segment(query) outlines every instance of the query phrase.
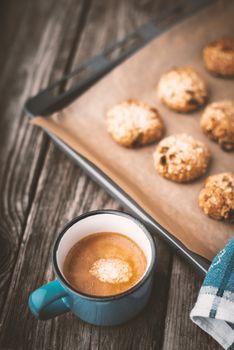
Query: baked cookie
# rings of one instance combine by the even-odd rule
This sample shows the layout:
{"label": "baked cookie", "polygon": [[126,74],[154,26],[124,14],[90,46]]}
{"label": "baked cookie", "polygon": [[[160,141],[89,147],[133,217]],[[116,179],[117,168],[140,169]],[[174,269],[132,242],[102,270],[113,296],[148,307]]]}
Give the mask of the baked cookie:
{"label": "baked cookie", "polygon": [[107,130],[111,135],[116,142],[123,146],[127,147],[131,147],[145,145],[149,144],[160,139],[163,133],[163,123],[161,119],[160,115],[156,108],[151,107],[145,103],[137,100],[129,100],[116,105],[110,109],[107,113],[106,122],[107,126]]}
{"label": "baked cookie", "polygon": [[209,176],[207,179],[204,187],[201,191],[199,197],[199,205],[202,209],[206,215],[218,220],[225,220],[230,222],[234,222],[234,173],[222,173],[217,175]]}
{"label": "baked cookie", "polygon": [[234,76],[234,39],[230,37],[223,37],[219,39],[208,44],[203,50],[203,58],[205,66],[209,71],[218,75],[225,77],[229,77]]}
{"label": "baked cookie", "polygon": [[167,106],[173,110],[180,112],[188,112],[193,111],[204,105],[207,100],[208,96],[208,92],[207,87],[204,81],[200,76],[193,68],[189,67],[181,67],[172,69],[163,75],[160,80],[158,86],[158,92],[160,100]]}
{"label": "baked cookie", "polygon": [[208,105],[202,115],[200,124],[203,131],[209,138],[219,143],[220,146],[225,150],[229,151],[234,149],[234,102],[226,100],[226,101],[215,102]]}
{"label": "baked cookie", "polygon": [[201,142],[194,139],[193,137],[186,134],[180,134],[178,135],[173,135],[163,139],[158,145],[154,154],[154,163],[155,167],[159,174],[171,180],[178,182],[187,182],[195,179],[199,177],[204,174],[207,168],[209,162],[210,156],[209,150],[205,144]]}

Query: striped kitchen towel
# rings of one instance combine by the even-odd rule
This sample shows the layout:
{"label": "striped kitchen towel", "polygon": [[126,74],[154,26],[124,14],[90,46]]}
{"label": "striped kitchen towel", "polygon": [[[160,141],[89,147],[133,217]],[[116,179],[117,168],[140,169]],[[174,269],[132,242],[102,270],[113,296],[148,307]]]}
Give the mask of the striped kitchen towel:
{"label": "striped kitchen towel", "polygon": [[227,245],[214,259],[209,270],[208,271],[198,296],[197,302],[191,312],[190,316],[193,322],[213,337],[217,342],[221,344],[224,349],[234,350],[234,237]]}

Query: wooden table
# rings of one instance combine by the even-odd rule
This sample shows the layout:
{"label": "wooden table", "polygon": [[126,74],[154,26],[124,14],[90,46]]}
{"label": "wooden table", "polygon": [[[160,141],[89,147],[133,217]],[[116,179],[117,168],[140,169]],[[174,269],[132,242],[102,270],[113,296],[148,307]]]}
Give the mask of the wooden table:
{"label": "wooden table", "polygon": [[[24,0],[19,1],[7,0],[2,2],[0,25],[1,48],[0,61],[1,70],[0,87],[1,94],[0,105],[1,118],[0,139],[0,187],[1,191],[0,218],[0,349],[108,349],[117,349],[210,350],[221,349],[216,343],[189,320],[189,313],[195,301],[202,281],[192,269],[166,246],[161,240],[157,239],[158,253],[154,290],[150,302],[144,311],[133,321],[118,327],[97,327],[86,324],[69,313],[47,322],[37,321],[29,311],[27,304],[29,293],[42,284],[54,279],[51,262],[51,247],[58,232],[68,220],[86,211],[103,208],[122,209],[120,205],[85,175],[77,166],[52,144],[43,132],[30,125],[23,111],[23,105],[28,96],[35,94],[42,88],[89,57],[101,51],[109,44],[116,41],[152,17],[156,17],[165,11],[175,6],[175,2],[167,0],[130,1],[120,0],[99,1],[89,0],[42,0],[38,1]],[[186,1],[178,1],[178,6]]]}

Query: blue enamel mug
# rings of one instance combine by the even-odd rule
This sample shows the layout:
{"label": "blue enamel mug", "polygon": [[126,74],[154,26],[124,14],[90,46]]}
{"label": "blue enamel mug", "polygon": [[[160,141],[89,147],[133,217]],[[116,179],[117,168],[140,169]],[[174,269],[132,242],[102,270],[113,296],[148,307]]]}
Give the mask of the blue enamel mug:
{"label": "blue enamel mug", "polygon": [[[121,324],[135,317],[145,306],[149,299],[152,288],[155,262],[155,248],[153,240],[144,225],[132,216],[123,212],[112,210],[98,210],[86,213],[74,219],[67,224],[57,238],[53,248],[53,266],[56,277],[54,281],[47,283],[36,290],[29,296],[29,307],[36,318],[43,320],[47,320],[69,311],[83,320],[94,325],[107,326]],[[111,296],[94,296],[82,293],[75,289],[70,284],[65,278],[63,272],[63,266],[65,258],[72,247],[81,239],[93,233],[99,232],[117,232],[127,236],[136,242],[142,249],[146,257],[147,263],[147,267],[145,272],[141,279],[131,288],[119,294]]]}

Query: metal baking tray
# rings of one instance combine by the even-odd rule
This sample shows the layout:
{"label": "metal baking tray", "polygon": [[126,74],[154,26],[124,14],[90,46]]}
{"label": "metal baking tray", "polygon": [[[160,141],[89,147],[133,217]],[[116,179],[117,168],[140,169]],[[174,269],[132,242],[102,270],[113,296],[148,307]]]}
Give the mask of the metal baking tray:
{"label": "metal baking tray", "polygon": [[[25,104],[25,110],[30,119],[39,116],[47,116],[56,111],[63,108],[77,98],[98,80],[131,55],[145,45],[151,40],[177,23],[212,2],[211,0],[188,0],[189,6],[189,10],[179,7],[173,9],[170,13],[166,13],[157,19],[157,25],[152,21],[147,23],[117,43],[109,47],[105,51],[84,63],[70,73],[64,76],[47,88],[36,95],[28,99]],[[72,158],[91,178],[106,190],[109,194],[115,198],[129,211],[143,222],[152,234],[160,237],[164,240],[177,252],[185,258],[187,262],[193,266],[197,272],[203,275],[207,272],[210,262],[189,250],[177,239],[151,217],[125,192],[104,173],[88,160],[76,152],[57,137],[51,133],[47,132],[50,137],[59,148]],[[74,83],[71,87],[66,88],[67,82],[79,78],[78,82]],[[167,24],[167,19],[170,15],[170,25]],[[78,77],[85,72],[85,77],[81,78]],[[57,90],[56,94],[53,92]]]}

